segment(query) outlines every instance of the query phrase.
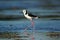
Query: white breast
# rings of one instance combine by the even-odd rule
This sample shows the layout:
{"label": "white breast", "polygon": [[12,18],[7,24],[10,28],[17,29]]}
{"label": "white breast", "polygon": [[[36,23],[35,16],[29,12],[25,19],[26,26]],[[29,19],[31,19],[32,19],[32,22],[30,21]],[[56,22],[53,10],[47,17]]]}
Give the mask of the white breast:
{"label": "white breast", "polygon": [[25,15],[24,16],[28,19],[32,19],[32,17],[28,16],[28,14],[27,14]]}

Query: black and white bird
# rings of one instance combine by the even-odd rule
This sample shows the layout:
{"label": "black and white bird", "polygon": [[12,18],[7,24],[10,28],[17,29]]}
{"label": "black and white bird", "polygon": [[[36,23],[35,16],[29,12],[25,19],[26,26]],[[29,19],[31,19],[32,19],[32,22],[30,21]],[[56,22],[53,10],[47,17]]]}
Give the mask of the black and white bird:
{"label": "black and white bird", "polygon": [[[35,30],[34,25],[34,21],[31,19],[35,19],[40,18],[40,17],[33,15],[29,13],[28,12],[28,11],[24,9],[23,12],[24,16],[31,21],[31,26],[33,27],[33,35],[34,33]],[[32,40],[34,40],[34,37],[32,34],[31,38],[32,36]],[[24,29],[27,30],[27,29],[29,26]],[[25,34],[27,34],[26,32]]]}
{"label": "black and white bird", "polygon": [[24,9],[23,12],[24,16],[28,19],[30,20],[35,19],[41,18],[40,17],[33,15],[27,12],[28,11]]}

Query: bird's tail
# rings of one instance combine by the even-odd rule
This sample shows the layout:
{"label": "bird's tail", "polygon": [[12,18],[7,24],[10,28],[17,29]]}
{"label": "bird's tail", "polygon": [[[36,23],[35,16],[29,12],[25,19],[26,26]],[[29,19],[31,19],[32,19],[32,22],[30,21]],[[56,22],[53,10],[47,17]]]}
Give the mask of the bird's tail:
{"label": "bird's tail", "polygon": [[39,16],[38,18],[40,18]]}

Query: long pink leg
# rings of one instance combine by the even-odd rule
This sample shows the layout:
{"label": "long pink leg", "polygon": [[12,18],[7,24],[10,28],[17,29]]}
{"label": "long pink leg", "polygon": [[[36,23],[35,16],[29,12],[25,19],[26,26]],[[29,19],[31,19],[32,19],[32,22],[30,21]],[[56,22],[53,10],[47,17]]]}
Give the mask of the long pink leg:
{"label": "long pink leg", "polygon": [[24,32],[27,36],[27,33],[28,35],[27,30],[30,26],[26,27],[24,30]]}
{"label": "long pink leg", "polygon": [[31,26],[32,26],[33,29],[34,25],[34,21],[33,20],[29,20],[31,21],[31,25],[29,26],[28,27],[24,29],[25,34],[26,32],[25,31]]}
{"label": "long pink leg", "polygon": [[[32,31],[33,33],[34,34],[34,22],[35,21],[31,20],[31,25],[33,29]],[[26,30],[24,32],[27,36],[28,33],[26,31],[28,27],[24,29]],[[31,36],[32,40],[34,40],[34,35],[32,35]]]}
{"label": "long pink leg", "polygon": [[35,21],[31,20],[32,27],[34,27],[34,22]]}
{"label": "long pink leg", "polygon": [[[34,33],[34,21],[32,19],[31,22],[33,30],[32,31],[34,35]],[[35,35],[30,36],[32,37],[32,40],[34,40],[34,36]]]}
{"label": "long pink leg", "polygon": [[27,35],[29,33],[26,32],[28,28],[32,26],[31,24],[30,26],[29,26],[24,29],[24,33]]}

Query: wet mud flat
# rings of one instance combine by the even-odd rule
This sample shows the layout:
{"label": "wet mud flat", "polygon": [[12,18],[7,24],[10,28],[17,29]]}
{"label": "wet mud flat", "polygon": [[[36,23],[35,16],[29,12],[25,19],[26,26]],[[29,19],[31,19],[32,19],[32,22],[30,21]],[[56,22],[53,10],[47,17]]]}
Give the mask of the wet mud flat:
{"label": "wet mud flat", "polygon": [[[31,40],[31,37],[30,37],[32,34],[32,32],[27,32],[27,34],[19,32],[0,32],[0,40]],[[36,39],[41,40],[45,40],[43,39],[48,40],[60,40],[60,32],[37,32],[33,34],[35,38],[35,40],[38,40]]]}

